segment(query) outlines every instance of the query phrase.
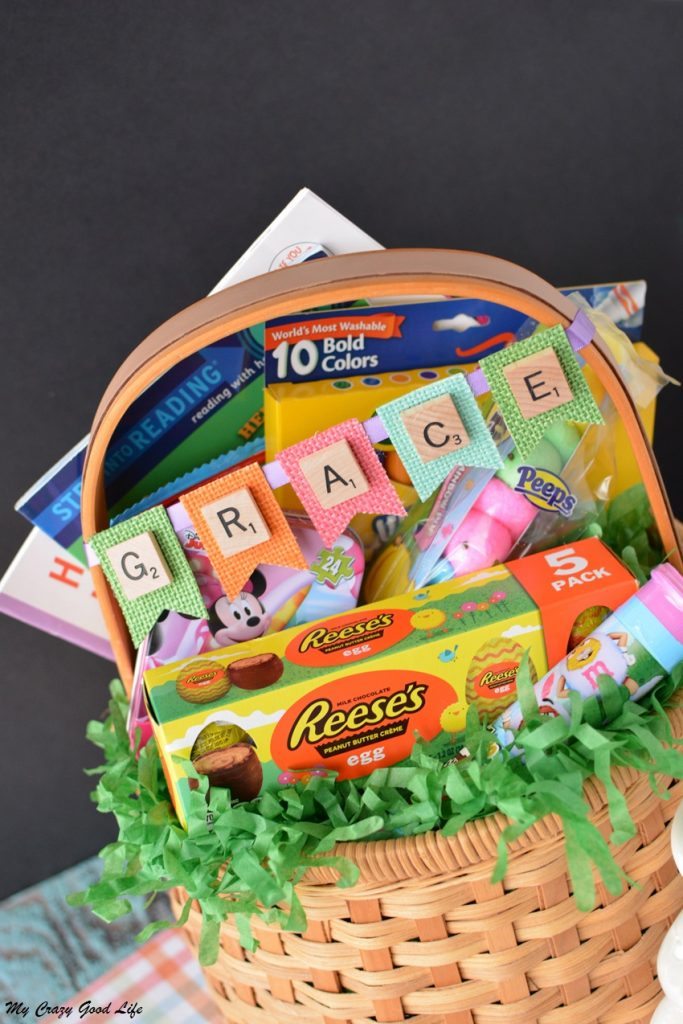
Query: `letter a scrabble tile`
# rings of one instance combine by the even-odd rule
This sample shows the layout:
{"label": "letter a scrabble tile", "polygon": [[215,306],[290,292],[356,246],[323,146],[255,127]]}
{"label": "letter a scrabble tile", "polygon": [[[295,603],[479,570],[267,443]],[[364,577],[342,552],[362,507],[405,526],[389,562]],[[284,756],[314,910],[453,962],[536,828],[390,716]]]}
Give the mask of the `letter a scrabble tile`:
{"label": "letter a scrabble tile", "polygon": [[370,486],[348,442],[343,439],[300,459],[299,465],[302,472],[322,508],[330,509],[352,498],[370,491]]}
{"label": "letter a scrabble tile", "polygon": [[252,548],[269,540],[271,533],[248,487],[244,487],[202,506],[200,511],[217,544],[219,549],[224,556],[229,557]]}
{"label": "letter a scrabble tile", "polygon": [[153,533],[147,531],[137,535],[126,541],[118,543],[107,549],[107,555],[125,596],[130,601],[173,583],[173,578]]}
{"label": "letter a scrabble tile", "polygon": [[572,401],[573,394],[557,355],[551,346],[504,367],[503,371],[523,417],[528,420],[542,413],[551,411]]}
{"label": "letter a scrabble tile", "polygon": [[404,426],[423,462],[429,462],[444,455],[452,453],[466,447],[470,439],[460,416],[450,395],[446,394],[404,410],[400,414]]}

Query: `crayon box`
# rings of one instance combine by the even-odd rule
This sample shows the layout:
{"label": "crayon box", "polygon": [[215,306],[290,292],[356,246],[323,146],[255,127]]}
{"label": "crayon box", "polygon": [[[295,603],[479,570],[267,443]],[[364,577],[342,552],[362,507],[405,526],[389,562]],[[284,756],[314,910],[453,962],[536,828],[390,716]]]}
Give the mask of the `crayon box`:
{"label": "crayon box", "polygon": [[146,671],[145,693],[154,732],[179,819],[185,823],[184,805],[193,783],[177,758],[188,760],[216,786],[227,787],[237,801],[253,799],[260,793],[318,774],[335,773],[339,779],[355,778],[406,759],[418,733],[445,762],[457,753],[468,707],[473,704],[490,721],[516,699],[516,675],[524,652],[528,650],[534,682],[637,590],[637,583],[622,563],[595,537],[338,615]]}

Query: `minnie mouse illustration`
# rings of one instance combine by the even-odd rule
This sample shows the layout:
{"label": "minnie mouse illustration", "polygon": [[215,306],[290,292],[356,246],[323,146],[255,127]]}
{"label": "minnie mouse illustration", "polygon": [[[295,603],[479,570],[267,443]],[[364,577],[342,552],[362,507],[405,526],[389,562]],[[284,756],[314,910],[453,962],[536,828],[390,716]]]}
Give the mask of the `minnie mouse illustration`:
{"label": "minnie mouse illustration", "polygon": [[252,574],[243,591],[231,603],[224,594],[216,600],[209,610],[208,628],[217,643],[221,647],[240,642],[256,639],[266,632],[271,622],[271,617],[259,599],[266,589],[266,580],[264,574],[257,568]]}
{"label": "minnie mouse illustration", "polygon": [[222,593],[208,609],[208,619],[199,619],[177,612],[163,611],[151,633],[146,654],[148,667],[154,667],[201,652],[260,637],[266,632],[271,623],[271,617],[259,599],[266,589],[266,578],[260,570],[256,569],[242,591],[232,603]]}

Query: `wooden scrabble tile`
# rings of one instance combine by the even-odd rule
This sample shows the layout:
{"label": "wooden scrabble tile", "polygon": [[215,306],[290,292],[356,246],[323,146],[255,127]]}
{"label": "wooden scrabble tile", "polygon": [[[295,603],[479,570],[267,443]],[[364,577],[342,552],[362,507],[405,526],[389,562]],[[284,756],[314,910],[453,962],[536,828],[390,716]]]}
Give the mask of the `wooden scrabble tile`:
{"label": "wooden scrabble tile", "polygon": [[249,488],[244,487],[202,506],[200,511],[222,554],[227,557],[232,556],[270,540],[271,533]]}
{"label": "wooden scrabble tile", "polygon": [[558,357],[553,348],[549,347],[502,368],[523,417],[528,420],[533,418],[541,413],[550,411],[571,401],[573,396]]}
{"label": "wooden scrabble tile", "polygon": [[147,531],[107,549],[107,555],[126,598],[132,600],[167,586],[174,580],[159,545],[153,533]]}
{"label": "wooden scrabble tile", "polygon": [[416,450],[423,462],[427,462],[466,447],[471,441],[455,405],[450,395],[445,394],[405,410],[400,413],[403,424],[414,445]]}
{"label": "wooden scrabble tile", "polygon": [[348,442],[342,439],[301,459],[299,463],[300,468],[321,506],[326,509],[333,508],[345,501],[369,491],[369,484]]}

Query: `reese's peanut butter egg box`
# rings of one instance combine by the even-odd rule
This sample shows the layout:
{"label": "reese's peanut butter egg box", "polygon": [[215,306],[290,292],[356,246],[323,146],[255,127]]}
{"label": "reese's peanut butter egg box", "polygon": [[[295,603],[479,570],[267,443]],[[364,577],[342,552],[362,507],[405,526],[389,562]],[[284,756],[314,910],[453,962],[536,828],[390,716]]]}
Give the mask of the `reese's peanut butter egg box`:
{"label": "reese's peanut butter egg box", "polygon": [[240,801],[254,799],[260,792],[326,773],[350,780],[407,758],[419,734],[435,755],[447,761],[456,756],[469,705],[490,721],[516,699],[516,677],[523,654],[529,652],[532,677],[538,677],[563,656],[578,634],[633,595],[638,585],[620,561],[598,539],[589,539],[298,627],[146,671],[146,701],[178,816],[185,822],[185,804],[192,785],[181,759]]}

